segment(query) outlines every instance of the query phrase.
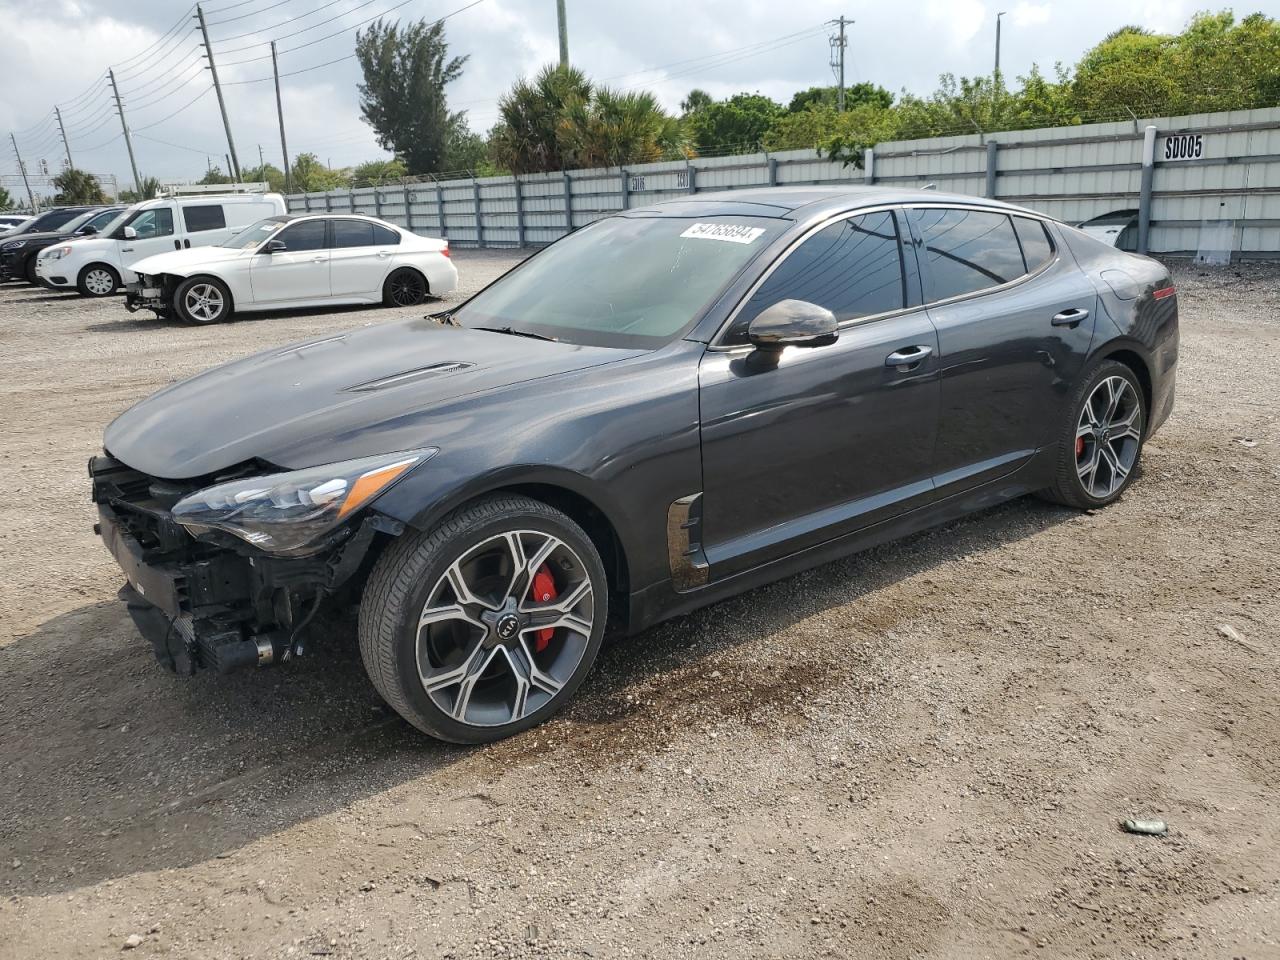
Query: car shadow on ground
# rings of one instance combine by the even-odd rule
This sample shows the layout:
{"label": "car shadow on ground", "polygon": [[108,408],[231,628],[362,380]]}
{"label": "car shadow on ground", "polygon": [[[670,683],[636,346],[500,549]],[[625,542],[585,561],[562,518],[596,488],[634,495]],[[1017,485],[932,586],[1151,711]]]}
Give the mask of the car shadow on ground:
{"label": "car shadow on ground", "polygon": [[[441,744],[418,733],[383,706],[361,670],[353,616],[326,622],[315,630],[304,658],[286,666],[222,677],[179,678],[160,669],[118,602],[105,600],[54,618],[0,650],[0,761],[7,782],[0,794],[0,835],[7,839],[0,893],[48,895],[140,872],[182,867],[229,854],[250,842],[418,778],[445,799],[460,786],[436,775],[455,763],[483,755],[500,770],[547,749],[547,738],[531,732],[485,749]],[[699,691],[685,681],[701,675],[700,661],[717,658],[831,608],[874,599],[875,592],[955,559],[1033,536],[1078,514],[1024,498],[911,538],[825,565],[605,646],[590,678],[556,726],[559,750],[592,750],[591,765],[621,762],[608,743],[612,732],[635,729],[638,711],[670,711],[672,723],[689,695],[730,718],[770,697],[794,697],[786,678],[761,678],[759,685],[717,684]],[[668,690],[667,700],[627,703],[629,687]],[[822,686],[824,664],[805,663],[805,682]],[[869,619],[865,628],[883,634],[895,625],[883,616]],[[731,687],[718,705],[711,687]]]}

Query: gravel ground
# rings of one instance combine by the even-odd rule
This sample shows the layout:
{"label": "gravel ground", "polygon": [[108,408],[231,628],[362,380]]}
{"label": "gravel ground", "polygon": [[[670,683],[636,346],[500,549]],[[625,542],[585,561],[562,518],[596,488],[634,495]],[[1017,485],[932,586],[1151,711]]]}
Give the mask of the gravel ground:
{"label": "gravel ground", "polygon": [[[329,624],[291,668],[182,680],[161,671],[113,597],[122,577],[92,533],[84,465],[111,417],[164,384],[226,359],[321,332],[391,319],[383,309],[269,316],[204,330],[130,317],[119,302],[92,302],[10,286],[0,292],[0,867],[0,957],[55,960],[120,954],[225,957],[1249,957],[1280,957],[1280,710],[1277,706],[1280,270],[1251,265],[1215,273],[1178,268],[1183,334],[1177,412],[1146,450],[1144,476],[1118,505],[1083,515],[1027,499],[790,579],[607,647],[576,703],[551,724],[488,748],[452,748],[425,739],[384,709],[360,670],[352,620]],[[510,265],[510,255],[457,253],[465,287],[475,288]],[[1116,826],[1129,815],[1166,818],[1168,837],[1129,836]]]}

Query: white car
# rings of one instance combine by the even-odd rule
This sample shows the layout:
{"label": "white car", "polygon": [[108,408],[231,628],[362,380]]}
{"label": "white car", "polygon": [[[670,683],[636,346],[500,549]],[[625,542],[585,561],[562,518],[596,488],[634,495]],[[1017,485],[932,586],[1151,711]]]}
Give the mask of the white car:
{"label": "white car", "polygon": [[392,306],[410,306],[455,290],[458,277],[445,240],[422,237],[375,218],[353,214],[275,215],[253,224],[219,246],[177,251],[143,259],[132,265],[140,280],[127,288],[126,305],[130,310],[151,309],[163,317],[172,316],[189,323],[209,324],[228,320],[234,311],[253,311],[346,304],[382,303]]}
{"label": "white car", "polygon": [[34,218],[32,216],[24,215],[18,215],[2,214],[0,217],[0,231],[6,232],[21,226]]}
{"label": "white car", "polygon": [[96,236],[71,240],[43,249],[36,263],[37,281],[52,289],[77,290],[82,296],[101,297],[114,294],[125,284],[137,279],[131,268],[135,262],[162,252],[186,250],[219,244],[258,219],[286,212],[283,196],[271,193],[179,196],[149,200],[130,207],[101,229]]}

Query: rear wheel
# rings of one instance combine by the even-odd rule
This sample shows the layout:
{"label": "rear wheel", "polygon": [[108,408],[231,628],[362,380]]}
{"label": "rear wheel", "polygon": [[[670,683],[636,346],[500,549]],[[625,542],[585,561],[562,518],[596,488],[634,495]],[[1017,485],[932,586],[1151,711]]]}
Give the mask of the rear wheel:
{"label": "rear wheel", "polygon": [[77,281],[77,290],[83,296],[98,298],[113,295],[120,287],[120,279],[118,274],[111,266],[104,264],[90,264],[80,271]]}
{"label": "rear wheel", "polygon": [[428,293],[428,286],[424,275],[411,268],[398,268],[388,277],[384,284],[384,305],[402,307],[419,305],[425,301]]}
{"label": "rear wheel", "polygon": [[1105,506],[1117,500],[1133,480],[1141,456],[1146,414],[1143,391],[1137,377],[1128,366],[1113,360],[1105,360],[1097,365],[1077,390],[1059,440],[1058,461],[1054,484],[1045,493],[1047,498],[1063,504],[1083,509]]}
{"label": "rear wheel", "polygon": [[546,504],[524,497],[501,495],[456,510],[433,531],[407,536],[393,544],[375,566],[361,600],[359,620],[360,649],[369,677],[385,700],[410,723],[437,738],[460,743],[485,743],[525,730],[548,719],[570,699],[592,666],[601,642],[607,611],[607,587],[603,565],[593,543],[571,519]]}
{"label": "rear wheel", "polygon": [[39,281],[36,271],[37,259],[34,254],[26,260],[23,272],[27,282],[32,285],[38,285]]}
{"label": "rear wheel", "polygon": [[173,307],[179,319],[189,323],[202,325],[223,322],[230,318],[232,311],[232,303],[229,289],[220,281],[211,277],[196,277],[180,282],[173,295]]}

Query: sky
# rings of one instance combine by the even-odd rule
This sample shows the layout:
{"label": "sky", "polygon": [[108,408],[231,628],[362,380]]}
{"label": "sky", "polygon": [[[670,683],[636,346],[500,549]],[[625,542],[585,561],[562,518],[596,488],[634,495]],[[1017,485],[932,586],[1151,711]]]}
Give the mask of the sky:
{"label": "sky", "polygon": [[[995,13],[1004,9],[1001,67],[1007,77],[1017,77],[1037,62],[1049,73],[1055,60],[1070,65],[1109,31],[1129,23],[1164,32],[1178,31],[1205,0],[905,0],[889,3],[860,0],[646,0],[642,3],[567,0],[570,60],[592,79],[615,87],[649,89],[672,111],[693,86],[719,97],[742,91],[762,92],[785,103],[796,90],[832,82],[827,20],[849,17],[846,81],[873,81],[895,92],[930,93],[942,71],[975,76],[993,69]],[[60,105],[75,166],[131,184],[130,166],[105,74],[114,66],[141,173],[169,181],[198,180],[211,162],[226,168],[227,141],[201,53],[199,30],[189,0],[0,0],[5,38],[0,55],[0,133],[14,133],[30,174],[59,170],[64,155],[52,109]],[[240,164],[256,164],[259,155],[280,166],[280,149],[268,42],[277,39],[290,156],[306,151],[337,168],[386,155],[358,114],[359,66],[351,56],[356,28],[380,15],[403,20],[444,17],[451,54],[469,56],[461,78],[448,87],[451,109],[467,109],[473,129],[483,133],[496,121],[498,97],[518,79],[559,58],[554,0],[464,0],[205,0],[204,7]],[[10,144],[0,151],[0,181],[14,193],[17,163]],[[1235,12],[1280,15],[1280,0],[1255,0]]]}

